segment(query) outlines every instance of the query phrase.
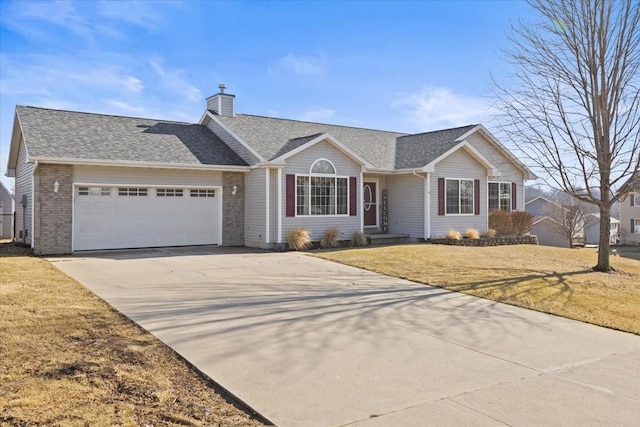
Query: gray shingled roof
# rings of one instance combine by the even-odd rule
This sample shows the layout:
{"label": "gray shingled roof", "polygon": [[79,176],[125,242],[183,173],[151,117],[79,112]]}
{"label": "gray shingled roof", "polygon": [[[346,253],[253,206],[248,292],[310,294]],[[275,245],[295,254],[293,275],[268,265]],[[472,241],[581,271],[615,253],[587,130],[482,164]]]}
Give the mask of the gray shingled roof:
{"label": "gray shingled roof", "polygon": [[246,166],[245,162],[220,139],[203,125],[149,119],[115,116],[18,106],[17,110],[29,154],[33,157],[91,159],[122,161],[134,161],[207,165]]}
{"label": "gray shingled roof", "polygon": [[352,150],[378,168],[389,169],[421,168],[457,144],[454,140],[472,129],[475,125],[413,135],[400,133],[291,120],[240,114],[233,116],[215,116],[224,124],[268,160],[272,160],[298,147],[324,133],[329,133]]}
{"label": "gray shingled roof", "polygon": [[467,126],[424,133],[404,136],[397,139],[396,152],[396,160],[395,167],[398,169],[404,169],[419,168],[424,166],[448,151],[458,144],[455,140],[472,129],[477,125],[469,125]]}
{"label": "gray shingled roof", "polygon": [[341,142],[379,168],[393,168],[395,163],[395,141],[398,136],[402,136],[407,134],[334,125],[239,114],[233,117],[223,116],[216,116],[219,120],[268,160],[272,160],[312,139],[319,134],[329,133]]}

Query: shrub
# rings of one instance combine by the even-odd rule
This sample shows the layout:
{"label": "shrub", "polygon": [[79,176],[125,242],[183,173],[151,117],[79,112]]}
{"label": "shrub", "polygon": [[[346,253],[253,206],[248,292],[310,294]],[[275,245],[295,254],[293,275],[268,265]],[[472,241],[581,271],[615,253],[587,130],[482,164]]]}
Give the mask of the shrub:
{"label": "shrub", "polygon": [[447,235],[447,238],[453,240],[461,240],[461,234],[457,231],[452,229],[452,230],[449,231]]}
{"label": "shrub", "polygon": [[465,235],[468,239],[479,239],[480,237],[478,230],[471,228],[470,228],[466,230]]}
{"label": "shrub", "polygon": [[484,237],[488,238],[492,238],[496,237],[496,230],[490,228],[486,230],[484,234]]}
{"label": "shrub", "polygon": [[304,229],[300,228],[296,228],[289,231],[287,235],[287,242],[290,249],[298,251],[308,249],[311,245],[311,240],[308,231]]}
{"label": "shrub", "polygon": [[323,248],[333,248],[339,246],[338,238],[339,234],[338,228],[334,227],[330,227],[325,231],[321,240],[320,245]]}
{"label": "shrub", "polygon": [[513,224],[511,215],[509,212],[501,210],[492,210],[489,214],[489,228],[495,230],[498,235],[502,235],[511,234],[513,231]]}
{"label": "shrub", "polygon": [[365,233],[361,231],[355,231],[353,234],[351,242],[352,247],[353,246],[366,246],[368,242]]}
{"label": "shrub", "polygon": [[530,213],[523,211],[516,211],[511,214],[512,221],[513,227],[513,232],[518,236],[522,236],[526,234],[532,230],[533,224],[533,219]]}

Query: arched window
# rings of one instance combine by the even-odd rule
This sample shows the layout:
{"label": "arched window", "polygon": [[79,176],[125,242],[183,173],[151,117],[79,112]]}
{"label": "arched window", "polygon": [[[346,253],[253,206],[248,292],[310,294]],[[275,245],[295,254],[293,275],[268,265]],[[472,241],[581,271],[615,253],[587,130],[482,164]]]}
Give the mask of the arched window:
{"label": "arched window", "polygon": [[296,212],[297,216],[310,215],[348,215],[349,196],[348,191],[348,177],[343,177],[337,176],[336,169],[332,162],[326,159],[318,159],[311,166],[309,175],[297,175],[296,180]]}
{"label": "arched window", "polygon": [[319,159],[314,162],[310,170],[310,174],[328,174],[335,175],[336,173],[335,167],[333,165],[329,160],[325,159]]}

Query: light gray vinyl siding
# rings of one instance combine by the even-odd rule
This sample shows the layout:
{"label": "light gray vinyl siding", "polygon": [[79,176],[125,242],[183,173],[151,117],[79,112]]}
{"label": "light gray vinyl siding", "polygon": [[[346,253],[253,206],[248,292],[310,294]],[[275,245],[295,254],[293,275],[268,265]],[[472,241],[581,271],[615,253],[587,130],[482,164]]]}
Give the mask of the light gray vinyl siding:
{"label": "light gray vinyl siding", "polygon": [[491,163],[501,172],[501,176],[497,177],[490,177],[489,181],[509,182],[516,183],[516,196],[517,210],[524,210],[524,175],[522,171],[516,167],[512,161],[506,157],[499,151],[482,135],[477,132],[465,139]]}
{"label": "light gray vinyl siding", "polygon": [[229,96],[221,96],[221,109],[219,112],[220,115],[227,116],[233,116],[234,114],[234,98]]}
{"label": "light gray vinyl siding", "polygon": [[389,199],[388,203],[389,209],[389,232],[394,233],[409,234],[411,239],[424,238],[424,196],[425,180],[417,176],[410,174],[391,176],[386,178]]}
{"label": "light gray vinyl siding", "polygon": [[[463,233],[469,228],[473,228],[482,233],[486,230],[488,222],[487,189],[487,170],[462,148],[444,159],[436,165],[435,170],[431,177],[431,186],[430,190],[431,204],[430,210],[431,224],[431,238],[444,237],[452,229]],[[438,178],[480,180],[480,215],[438,215]]]}
{"label": "light gray vinyl siding", "polygon": [[537,198],[527,203],[525,208],[527,212],[529,212],[533,217],[540,216],[547,216],[549,209],[554,207],[558,209],[549,202],[543,199]]}
{"label": "light gray vinyl siding", "polygon": [[241,143],[222,127],[219,123],[212,119],[211,119],[207,125],[208,128],[243,159],[248,165],[253,165],[259,162],[258,158],[248,150],[246,146]]}
{"label": "light gray vinyl siding", "polygon": [[[33,197],[33,176],[34,164],[27,163],[28,155],[23,139],[20,144],[16,170],[15,188],[16,208],[16,240],[18,240],[31,245],[33,233],[32,227]],[[24,210],[21,204],[22,195],[27,195],[27,206]],[[19,239],[20,233],[26,229],[26,239]]]}
{"label": "light gray vinyl siding", "polygon": [[75,183],[96,184],[131,185],[166,186],[222,186],[222,172],[216,171],[181,170],[150,168],[105,167],[93,166],[86,166],[76,165],[74,168],[74,175],[73,179]]}
{"label": "light gray vinyl siding", "polygon": [[360,180],[361,166],[325,140],[289,158],[283,171],[282,194],[284,199],[283,203],[286,202],[286,174],[297,174],[308,175],[312,165],[316,160],[323,158],[333,162],[338,177],[357,177],[356,189],[357,193],[357,216],[320,216],[286,217],[286,205],[283,220],[283,240],[286,241],[286,236],[289,231],[298,227],[308,230],[313,241],[320,241],[325,230],[331,227],[337,227],[340,231],[339,239],[350,240],[354,232],[361,230],[361,198],[362,184]]}
{"label": "light gray vinyl siding", "polygon": [[540,245],[559,247],[569,247],[569,239],[561,235],[553,226],[550,219],[546,218],[536,223],[533,227],[531,233],[536,236]]}
{"label": "light gray vinyl siding", "polygon": [[252,169],[249,174],[245,175],[245,218],[244,225],[245,245],[251,247],[264,247],[266,243],[266,200],[265,196],[266,182],[266,173],[264,168]]}

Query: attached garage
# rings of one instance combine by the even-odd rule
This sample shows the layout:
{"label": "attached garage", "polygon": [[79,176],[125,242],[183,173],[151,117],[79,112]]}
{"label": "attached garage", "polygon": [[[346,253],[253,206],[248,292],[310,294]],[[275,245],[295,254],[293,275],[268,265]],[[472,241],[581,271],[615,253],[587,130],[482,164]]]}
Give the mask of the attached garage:
{"label": "attached garage", "polygon": [[73,232],[73,251],[108,249],[195,245],[221,244],[222,213],[221,192],[221,187],[189,187],[168,185],[160,187],[137,185],[95,185],[75,184],[74,189]]}

